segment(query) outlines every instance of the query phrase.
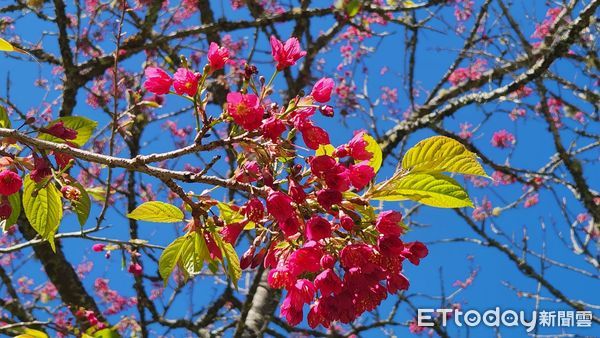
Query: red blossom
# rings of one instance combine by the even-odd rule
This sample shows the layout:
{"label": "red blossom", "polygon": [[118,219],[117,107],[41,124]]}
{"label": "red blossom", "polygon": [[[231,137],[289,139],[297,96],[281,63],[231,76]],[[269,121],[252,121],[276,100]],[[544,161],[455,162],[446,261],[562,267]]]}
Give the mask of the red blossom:
{"label": "red blossom", "polygon": [[65,127],[63,121],[59,121],[46,128],[43,129],[44,132],[53,136],[66,140],[73,140],[77,138],[77,131],[73,129]]}
{"label": "red blossom", "polygon": [[245,225],[245,223],[239,222],[235,222],[237,223],[232,223],[227,225],[221,229],[220,233],[224,241],[234,245],[236,241],[243,229]]}
{"label": "red blossom", "polygon": [[14,194],[20,190],[23,184],[21,177],[16,173],[10,170],[2,170],[0,173],[0,195],[6,196]]}
{"label": "red blossom", "polygon": [[167,94],[170,90],[173,80],[165,71],[157,67],[149,67],[145,69],[145,74],[146,80],[144,83],[144,88],[148,91],[155,94],[160,95]]}
{"label": "red blossom", "polygon": [[322,78],[316,82],[312,89],[311,94],[314,100],[320,103],[325,103],[330,100],[332,91],[335,85],[334,79],[329,78]]}
{"label": "red blossom", "polygon": [[376,227],[379,232],[384,235],[390,235],[397,236],[401,235],[404,231],[402,225],[402,214],[398,212],[394,211],[384,211],[379,214],[376,221]]}
{"label": "red blossom", "polygon": [[271,46],[272,50],[272,54],[273,58],[276,63],[276,67],[278,71],[282,70],[296,64],[296,62],[306,54],[306,52],[301,50],[301,48],[298,39],[294,37],[289,38],[284,44],[274,36],[271,36],[270,41]]}
{"label": "red blossom", "polygon": [[219,45],[214,42],[211,42],[207,55],[210,67],[211,67],[211,71],[219,70],[223,68],[229,59],[230,54],[228,49],[225,47],[219,47]]}
{"label": "red blossom", "polygon": [[230,92],[227,96],[227,110],[237,124],[249,131],[255,130],[261,126],[264,112],[264,110],[260,103],[258,96],[251,94],[244,94],[237,92]]}
{"label": "red blossom", "polygon": [[309,219],[306,223],[306,238],[309,240],[319,241],[318,240],[330,237],[332,234],[332,226],[330,222],[324,218],[320,216],[315,215]]}
{"label": "red blossom", "polygon": [[141,276],[143,271],[143,270],[142,266],[138,263],[136,263],[132,262],[128,267],[128,272],[133,274],[135,276]]}
{"label": "red blossom", "polygon": [[106,245],[101,243],[97,243],[92,246],[92,251],[97,252],[102,252],[106,246]]}
{"label": "red blossom", "polygon": [[300,229],[301,225],[300,221],[297,216],[294,215],[284,220],[278,222],[279,226],[283,233],[286,237],[287,238],[291,237],[297,234]]}
{"label": "red blossom", "polygon": [[179,68],[176,72],[173,77],[173,85],[175,92],[179,95],[183,95],[185,94],[192,97],[195,96],[198,90],[198,82],[201,75],[199,73],[195,73],[190,70],[186,68]]}
{"label": "red blossom", "polygon": [[270,139],[275,144],[282,134],[286,129],[285,124],[279,119],[274,116],[272,116],[263,121],[262,128],[262,133],[264,137]]}
{"label": "red blossom", "polygon": [[305,202],[307,196],[306,193],[301,185],[296,181],[290,178],[289,182],[288,193],[296,203],[300,204]]}
{"label": "red blossom", "polygon": [[491,143],[494,147],[503,148],[511,147],[516,141],[515,142],[515,137],[509,132],[504,129],[501,130],[496,132],[495,131],[492,138]]}
{"label": "red blossom", "polygon": [[340,292],[342,288],[342,282],[339,277],[332,269],[328,268],[315,277],[314,283],[316,287],[320,291],[322,295],[336,294]]}
{"label": "red blossom", "polygon": [[428,254],[428,250],[426,246],[421,242],[415,241],[416,242],[406,243],[404,249],[402,255],[412,263],[415,265],[419,265],[420,259],[425,258]]}
{"label": "red blossom", "polygon": [[332,170],[336,166],[337,162],[333,157],[326,155],[322,155],[311,158],[309,162],[312,174],[318,177],[323,178],[323,174]]}
{"label": "red blossom", "polygon": [[9,204],[7,200],[6,202],[2,202],[2,204],[0,204],[0,219],[5,220],[9,218],[12,213],[12,208],[10,204]]}
{"label": "red blossom", "polygon": [[349,141],[347,147],[349,155],[356,161],[361,161],[370,160],[374,155],[366,149],[368,144],[366,140],[364,140],[364,135],[367,134],[363,131],[355,134],[353,138]]}
{"label": "red blossom", "polygon": [[375,176],[375,172],[373,168],[366,164],[360,164],[356,165],[350,165],[350,171],[349,175],[350,181],[355,188],[359,190],[363,189]]}
{"label": "red blossom", "polygon": [[317,192],[317,201],[324,209],[329,210],[333,205],[340,204],[342,200],[342,194],[340,191],[332,189],[325,189]]}
{"label": "red blossom", "polygon": [[260,167],[256,161],[247,161],[236,171],[235,178],[238,182],[247,183],[254,182],[261,178],[261,171]]}
{"label": "red blossom", "polygon": [[268,197],[266,202],[267,206],[267,211],[277,220],[281,222],[286,220],[290,218],[295,215],[295,209],[292,205],[292,198],[281,192],[275,191],[270,193]]}
{"label": "red blossom", "polygon": [[327,172],[323,175],[328,188],[336,190],[342,192],[349,190],[351,181],[350,172],[344,165],[338,164],[331,170]]}
{"label": "red blossom", "polygon": [[385,256],[398,256],[403,253],[404,246],[403,242],[398,236],[390,235],[379,236],[378,243],[378,247],[380,252]]}
{"label": "red blossom", "polygon": [[257,198],[252,198],[248,200],[245,206],[242,210],[243,214],[251,221],[255,222],[259,222],[263,219],[264,215],[264,207],[261,201]]}
{"label": "red blossom", "polygon": [[329,134],[323,129],[315,125],[311,121],[303,124],[299,129],[302,134],[303,140],[307,147],[314,150],[318,149],[320,145],[325,145],[330,144]]}

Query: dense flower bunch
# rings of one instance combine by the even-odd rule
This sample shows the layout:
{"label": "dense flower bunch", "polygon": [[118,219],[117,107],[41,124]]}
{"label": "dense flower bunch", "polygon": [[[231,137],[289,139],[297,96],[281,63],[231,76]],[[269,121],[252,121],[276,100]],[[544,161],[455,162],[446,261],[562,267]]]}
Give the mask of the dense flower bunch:
{"label": "dense flower bunch", "polygon": [[[408,288],[409,282],[402,272],[404,259],[416,264],[428,254],[427,248],[420,242],[404,243],[399,237],[407,230],[398,211],[381,211],[378,215],[367,199],[357,195],[371,184],[380,165],[380,151],[373,139],[363,131],[358,131],[350,141],[336,148],[331,145],[329,134],[314,121],[316,112],[328,117],[334,116],[334,108],[328,105],[336,86],[334,79],[324,78],[317,81],[308,95],[294,97],[287,106],[280,107],[273,103],[267,104],[265,98],[272,92],[270,86],[277,73],[295,64],[306,54],[294,37],[283,43],[273,36],[270,41],[276,72],[268,83],[257,86],[253,78],[257,69],[247,64],[241,91],[228,93],[226,108],[220,119],[239,125],[238,134],[245,133],[256,138],[262,149],[249,147],[241,158],[234,176],[238,182],[262,188],[264,195],[252,198],[243,206],[228,205],[243,217],[235,220],[215,219],[222,240],[233,245],[245,227],[252,222],[257,230],[257,237],[240,261],[241,268],[255,267],[261,264],[270,269],[268,281],[271,287],[285,289],[287,294],[281,306],[281,313],[292,326],[302,322],[304,305],[309,303],[308,324],[313,327],[320,325],[329,327],[333,321],[350,322],[366,311],[374,310],[388,295]],[[157,95],[168,94],[173,86],[175,94],[193,97],[202,93],[204,76],[186,68],[179,68],[173,77],[160,68],[148,67],[144,88]],[[228,51],[212,43],[208,56],[209,63],[205,69],[220,69],[227,63]],[[285,159],[301,157],[291,139],[298,132],[309,151],[304,166]],[[221,253],[210,234],[201,231],[212,258]],[[191,222],[187,230],[198,231],[197,223]]]}

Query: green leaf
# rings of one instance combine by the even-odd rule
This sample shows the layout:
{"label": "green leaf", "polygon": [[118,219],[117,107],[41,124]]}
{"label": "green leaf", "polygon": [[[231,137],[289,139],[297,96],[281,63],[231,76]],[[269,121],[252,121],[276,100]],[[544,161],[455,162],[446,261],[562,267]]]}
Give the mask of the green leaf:
{"label": "green leaf", "polygon": [[217,209],[218,207],[220,213],[219,216],[223,221],[227,224],[238,222],[243,220],[244,216],[238,211],[233,210],[229,204],[221,202],[217,202]]}
{"label": "green leaf", "polygon": [[469,206],[472,207],[473,205],[466,191],[453,179],[445,175],[438,173],[414,173],[392,181],[380,184],[371,197],[371,199],[389,201],[397,201],[410,199],[426,205],[443,208],[457,208]]}
{"label": "green leaf", "polygon": [[8,228],[16,223],[21,213],[21,197],[19,192],[16,192],[16,193],[9,195],[8,198],[9,203],[12,209],[11,215],[4,222],[2,227],[5,232]]}
{"label": "green leaf", "polygon": [[121,336],[115,329],[111,328],[105,328],[95,332],[93,335],[94,338],[120,338]]}
{"label": "green leaf", "polygon": [[182,252],[182,248],[186,241],[186,237],[184,236],[176,239],[165,248],[160,257],[158,266],[160,275],[164,281],[164,285],[166,285],[171,274],[178,262],[181,256]]}
{"label": "green leaf", "polygon": [[364,133],[363,138],[367,143],[366,150],[373,155],[368,164],[373,168],[376,174],[380,168],[382,164],[383,157],[382,155],[382,151],[379,145],[375,139],[368,134]]}
{"label": "green leaf", "polygon": [[351,202],[350,200],[356,198],[360,198],[359,194],[349,191],[343,193],[344,199],[348,200],[348,202],[352,205],[351,209],[359,213],[362,218],[364,223],[369,223],[375,221],[376,217],[375,208],[369,204],[365,205]]}
{"label": "green leaf", "polygon": [[[66,117],[62,117],[58,119],[51,122],[48,126],[51,126],[60,121],[63,122],[65,127],[76,130],[77,132],[77,137],[73,140],[69,140],[69,142],[73,143],[80,147],[84,145],[88,141],[92,135],[98,123],[95,121],[88,119],[84,117],[76,116],[68,116]],[[66,141],[64,140],[45,133],[40,133],[39,138],[43,140],[60,143],[64,143]]]}
{"label": "green leaf", "polygon": [[92,198],[98,202],[103,202],[105,201],[106,193],[106,189],[98,186],[98,187],[87,188],[86,191],[91,197]]}
{"label": "green leaf", "polygon": [[209,253],[204,239],[198,232],[192,232],[187,235],[182,249],[182,253],[179,264],[180,268],[188,275],[196,275],[200,273],[202,269],[205,260],[209,260]]}
{"label": "green leaf", "polygon": [[443,136],[436,136],[424,140],[418,143],[413,147],[407,151],[402,160],[402,167],[408,170],[412,173],[423,172],[428,172],[432,173],[439,172],[449,172],[488,177],[478,160],[476,155],[465,148],[464,145],[454,139]]}
{"label": "green leaf", "polygon": [[325,145],[319,145],[319,147],[315,152],[315,156],[326,155],[332,156],[335,150],[335,148],[333,145],[329,144]]}
{"label": "green leaf", "polygon": [[81,197],[76,201],[71,202],[77,215],[78,220],[81,226],[84,226],[89,216],[91,208],[91,202],[90,197],[85,188],[78,182],[74,178],[70,178],[72,183],[70,185],[76,188],[80,191]]}
{"label": "green leaf", "polygon": [[346,14],[351,18],[357,15],[361,7],[361,1],[359,0],[351,0],[346,4],[345,9]]}
{"label": "green leaf", "polygon": [[11,123],[7,112],[5,108],[6,107],[0,106],[0,128],[11,128]]}
{"label": "green leaf", "polygon": [[[217,202],[217,207],[219,210],[219,217],[226,223],[224,224],[229,224],[242,221],[245,217],[238,211],[233,210],[229,204],[221,202]],[[250,230],[255,228],[256,224],[250,221],[245,225],[244,230]]]}
{"label": "green leaf", "polygon": [[227,267],[226,272],[232,282],[237,290],[237,284],[242,274],[242,270],[240,266],[239,258],[236,252],[234,247],[229,243],[225,242],[218,236],[214,236],[215,239],[222,251],[224,256],[227,261]]}
{"label": "green leaf", "polygon": [[208,249],[204,240],[201,235],[196,232],[191,232],[174,240],[163,252],[159,260],[159,274],[164,279],[165,286],[172,272],[177,265],[184,274],[186,279],[191,275],[195,275],[201,272],[205,260],[208,260],[209,254]]}
{"label": "green leaf", "polygon": [[142,204],[126,216],[129,218],[151,222],[170,223],[179,222],[183,220],[184,216],[183,212],[178,208],[172,205],[158,201],[150,201]]}
{"label": "green leaf", "polygon": [[48,338],[49,336],[45,333],[41,331],[34,329],[29,328],[25,328],[21,331],[24,333],[18,335],[14,338]]}
{"label": "green leaf", "polygon": [[43,188],[36,190],[36,183],[27,175],[24,182],[23,201],[23,207],[25,214],[31,225],[42,238],[48,240],[53,250],[55,250],[54,236],[58,228],[63,215],[61,195],[59,191],[51,181]]}
{"label": "green leaf", "polygon": [[5,51],[10,52],[15,51],[15,47],[10,43],[4,39],[0,38],[0,51]]}

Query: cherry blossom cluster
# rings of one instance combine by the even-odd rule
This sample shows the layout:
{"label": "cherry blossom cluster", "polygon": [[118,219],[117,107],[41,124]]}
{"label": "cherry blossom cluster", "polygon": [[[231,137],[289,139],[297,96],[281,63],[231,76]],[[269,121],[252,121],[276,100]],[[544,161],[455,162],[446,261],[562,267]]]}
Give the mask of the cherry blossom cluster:
{"label": "cherry blossom cluster", "polygon": [[[346,143],[337,147],[332,146],[328,132],[316,123],[315,116],[317,112],[327,117],[334,116],[334,107],[327,105],[336,89],[336,82],[329,77],[316,81],[308,95],[298,95],[286,105],[280,106],[270,100],[272,81],[278,73],[296,64],[306,54],[295,37],[283,42],[272,36],[270,42],[276,70],[271,80],[253,80],[258,71],[253,65],[246,65],[242,90],[227,93],[225,109],[219,119],[238,126],[238,133],[244,133],[255,142],[247,142],[243,147],[260,147],[262,156],[257,156],[255,151],[244,151],[234,175],[236,181],[261,188],[264,194],[251,197],[243,206],[231,205],[232,209],[242,215],[244,219],[226,224],[224,220],[215,220],[224,241],[235,244],[244,228],[250,223],[256,224],[257,237],[242,257],[240,264],[242,268],[253,268],[261,264],[270,269],[268,281],[271,287],[285,289],[287,293],[281,306],[281,314],[292,325],[298,325],[304,317],[304,305],[309,304],[308,325],[329,327],[333,321],[349,323],[366,311],[374,310],[389,295],[408,288],[409,281],[402,273],[404,259],[416,264],[429,253],[421,242],[404,243],[400,237],[406,230],[401,213],[394,211],[376,212],[367,199],[358,194],[373,182],[378,168],[373,165],[375,153],[366,133],[360,130]],[[158,95],[170,93],[201,99],[205,76],[185,67],[177,69],[173,76],[159,67],[147,67],[144,89]],[[229,50],[212,43],[207,56],[208,63],[204,70],[210,72],[227,66]],[[294,144],[293,137],[299,134],[310,155],[303,157],[296,152],[302,148]],[[211,238],[204,235],[211,254],[220,254]],[[284,165],[277,165],[281,158],[304,158],[305,165],[284,160]],[[186,227],[190,231],[197,229],[196,225]]]}

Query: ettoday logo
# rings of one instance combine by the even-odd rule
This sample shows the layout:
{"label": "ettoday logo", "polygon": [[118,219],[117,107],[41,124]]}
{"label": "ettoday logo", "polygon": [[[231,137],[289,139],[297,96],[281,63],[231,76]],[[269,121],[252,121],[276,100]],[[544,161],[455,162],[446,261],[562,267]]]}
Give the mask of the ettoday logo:
{"label": "ettoday logo", "polygon": [[532,311],[528,313],[524,311],[502,310],[498,307],[494,307],[496,308],[487,310],[482,313],[476,310],[462,311],[458,309],[417,309],[417,325],[421,327],[430,327],[434,326],[433,318],[439,318],[441,326],[447,326],[447,321],[452,320],[456,326],[460,327],[464,326],[475,327],[480,325],[484,325],[488,327],[513,327],[520,326],[525,327],[527,332],[532,332],[538,325],[548,327],[570,327],[574,326],[581,327],[591,327],[592,311]]}

